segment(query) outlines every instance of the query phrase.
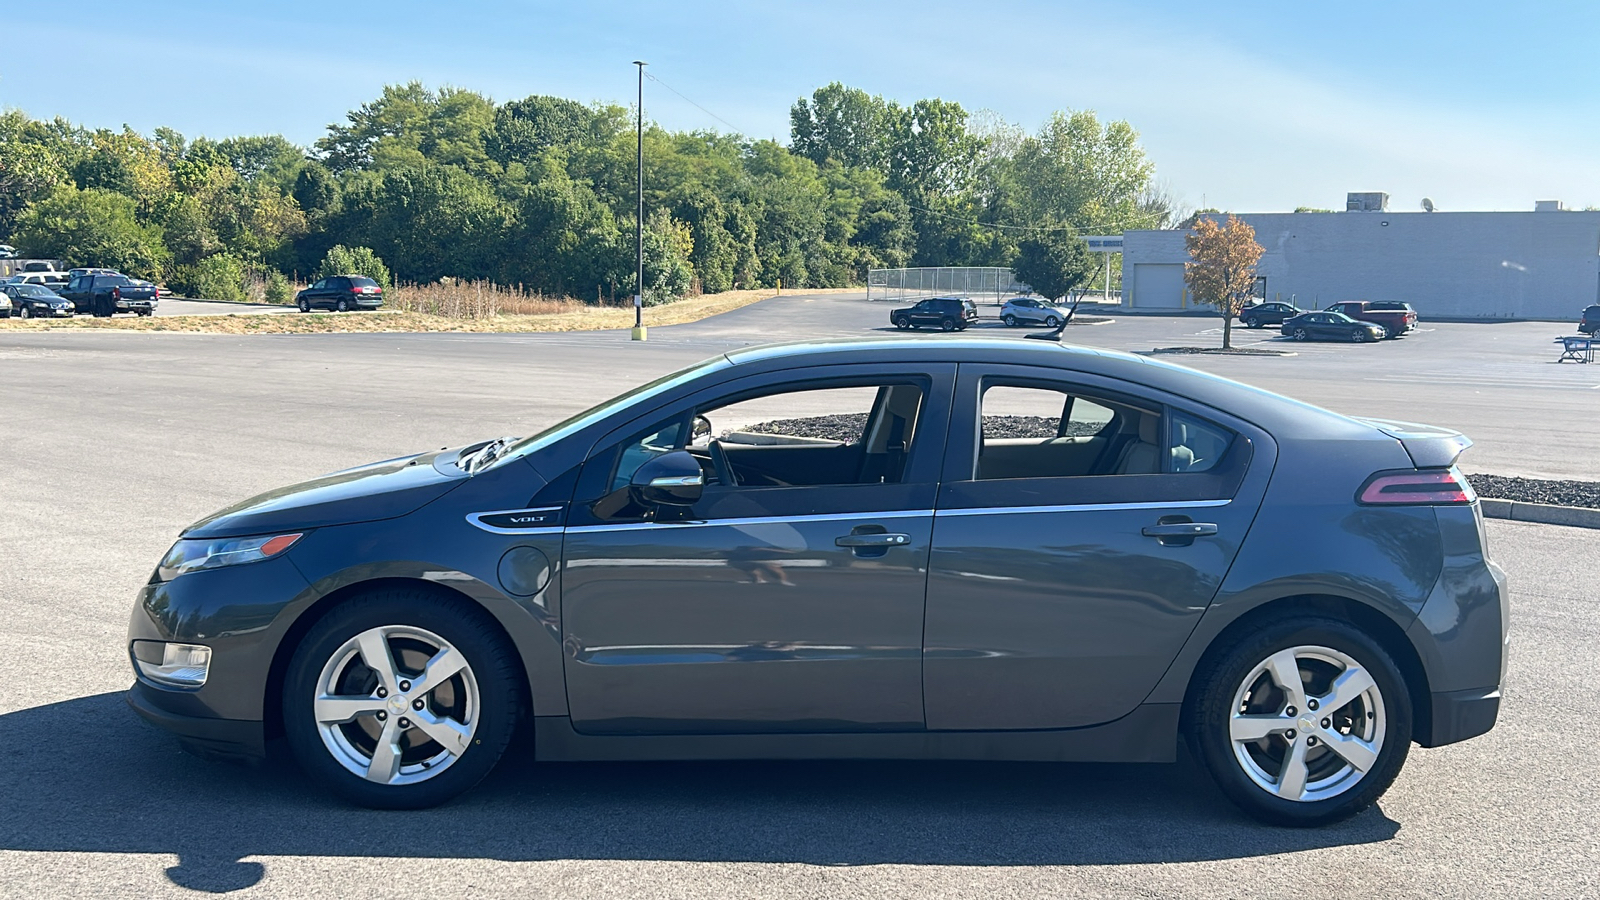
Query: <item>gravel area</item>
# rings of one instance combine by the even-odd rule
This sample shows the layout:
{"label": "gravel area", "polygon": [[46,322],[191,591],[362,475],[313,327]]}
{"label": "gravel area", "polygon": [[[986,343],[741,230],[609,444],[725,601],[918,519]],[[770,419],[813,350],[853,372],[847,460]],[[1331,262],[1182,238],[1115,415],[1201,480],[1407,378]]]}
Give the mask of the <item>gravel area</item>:
{"label": "gravel area", "polygon": [[1522,502],[1600,509],[1600,482],[1592,482],[1565,480],[1546,480],[1482,474],[1471,474],[1467,476],[1475,491],[1482,497]]}

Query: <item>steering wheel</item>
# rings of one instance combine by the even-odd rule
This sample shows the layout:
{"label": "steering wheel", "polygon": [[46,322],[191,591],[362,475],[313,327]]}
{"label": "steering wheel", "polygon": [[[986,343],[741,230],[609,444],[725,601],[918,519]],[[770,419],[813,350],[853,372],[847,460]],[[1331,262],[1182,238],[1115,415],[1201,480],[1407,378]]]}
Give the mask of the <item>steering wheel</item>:
{"label": "steering wheel", "polygon": [[708,445],[708,453],[719,482],[726,486],[737,486],[738,482],[721,442],[717,440],[711,440]]}

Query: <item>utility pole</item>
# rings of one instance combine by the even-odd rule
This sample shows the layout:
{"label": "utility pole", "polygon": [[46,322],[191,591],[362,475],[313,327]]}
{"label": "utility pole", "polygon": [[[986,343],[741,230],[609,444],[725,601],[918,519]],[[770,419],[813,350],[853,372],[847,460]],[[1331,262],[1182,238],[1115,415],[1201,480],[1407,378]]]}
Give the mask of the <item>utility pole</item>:
{"label": "utility pole", "polygon": [[634,298],[636,319],[631,338],[636,341],[645,341],[647,333],[642,321],[643,262],[642,227],[644,212],[642,154],[642,89],[643,69],[648,64],[640,59],[633,62],[638,68],[638,88],[636,112],[637,150],[637,167],[636,266],[636,292]]}

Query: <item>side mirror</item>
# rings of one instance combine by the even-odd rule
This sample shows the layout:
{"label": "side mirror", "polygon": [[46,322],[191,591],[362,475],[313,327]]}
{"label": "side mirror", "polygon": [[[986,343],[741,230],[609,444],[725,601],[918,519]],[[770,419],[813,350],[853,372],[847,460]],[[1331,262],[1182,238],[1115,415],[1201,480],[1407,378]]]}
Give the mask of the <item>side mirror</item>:
{"label": "side mirror", "polygon": [[630,490],[637,504],[649,507],[670,506],[689,506],[701,499],[705,480],[699,461],[686,450],[676,450],[647,461],[636,470],[630,481]]}

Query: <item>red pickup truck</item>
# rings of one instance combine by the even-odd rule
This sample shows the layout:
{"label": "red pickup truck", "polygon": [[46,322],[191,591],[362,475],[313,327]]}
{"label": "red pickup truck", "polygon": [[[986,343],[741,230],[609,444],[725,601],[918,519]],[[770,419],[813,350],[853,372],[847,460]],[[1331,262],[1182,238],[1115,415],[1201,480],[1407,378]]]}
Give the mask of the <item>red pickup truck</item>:
{"label": "red pickup truck", "polygon": [[1355,320],[1374,323],[1384,328],[1386,338],[1394,338],[1416,328],[1418,320],[1417,314],[1407,303],[1396,301],[1343,301],[1327,307],[1326,311],[1339,312]]}

